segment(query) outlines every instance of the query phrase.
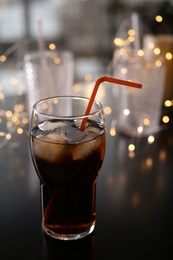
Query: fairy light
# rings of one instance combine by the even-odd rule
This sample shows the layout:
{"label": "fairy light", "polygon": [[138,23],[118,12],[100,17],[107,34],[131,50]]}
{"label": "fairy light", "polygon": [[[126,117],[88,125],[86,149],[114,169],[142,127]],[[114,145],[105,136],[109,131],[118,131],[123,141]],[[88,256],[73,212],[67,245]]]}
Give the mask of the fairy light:
{"label": "fairy light", "polygon": [[168,52],[165,54],[165,58],[168,60],[172,60],[173,56],[172,53]]}
{"label": "fairy light", "polygon": [[4,95],[1,91],[0,93],[0,99],[3,100],[5,96]]}
{"label": "fairy light", "polygon": [[162,61],[158,59],[158,60],[155,61],[156,68],[157,67],[161,67],[162,65]]}
{"label": "fairy light", "polygon": [[114,44],[118,47],[119,47],[123,46],[124,42],[124,40],[120,38],[115,38],[114,40]]}
{"label": "fairy light", "polygon": [[143,55],[144,57],[144,51],[142,50],[138,50],[137,52],[138,56],[142,57]]}
{"label": "fairy light", "polygon": [[55,50],[56,49],[56,45],[54,43],[50,43],[49,46],[50,51],[51,50]]}
{"label": "fairy light", "polygon": [[112,110],[109,106],[106,106],[104,109],[104,113],[107,115],[111,114]]}
{"label": "fairy light", "polygon": [[49,109],[48,108],[48,104],[44,102],[43,104],[42,102],[42,106],[41,106],[43,110]]}
{"label": "fairy light", "polygon": [[159,55],[161,51],[160,48],[156,47],[157,48],[153,48],[155,49],[153,50],[155,55]]}
{"label": "fairy light", "polygon": [[133,36],[129,36],[128,39],[128,40],[130,43],[134,42],[135,38]]}
{"label": "fairy light", "polygon": [[14,111],[17,112],[22,112],[24,109],[24,105],[20,104],[16,104],[14,107]]}
{"label": "fairy light", "polygon": [[11,139],[11,134],[7,133],[9,134],[6,134],[6,139],[9,140]]}
{"label": "fairy light", "polygon": [[129,152],[134,152],[135,148],[135,145],[133,144],[129,144],[128,149]]}
{"label": "fairy light", "polygon": [[141,126],[140,125],[137,129],[138,134],[141,134],[143,131],[143,127]]}
{"label": "fairy light", "polygon": [[148,118],[144,118],[143,120],[143,124],[146,126],[149,126],[150,124],[150,120]]}
{"label": "fairy light", "polygon": [[6,55],[0,55],[0,62],[5,62],[7,59]]}
{"label": "fairy light", "polygon": [[172,104],[171,100],[167,100],[164,102],[164,106],[167,107],[171,107],[172,105]]}
{"label": "fairy light", "polygon": [[28,118],[24,117],[23,119],[22,117],[22,123],[25,125],[29,123],[29,122]]}
{"label": "fairy light", "polygon": [[155,20],[160,23],[161,22],[163,21],[163,17],[161,15],[157,15],[156,17],[155,15]]}
{"label": "fairy light", "polygon": [[161,161],[164,161],[166,159],[167,155],[165,150],[161,150],[159,154],[159,157]]}
{"label": "fairy light", "polygon": [[167,124],[170,120],[170,118],[169,117],[165,115],[165,116],[162,117],[162,119],[163,123]]}
{"label": "fairy light", "polygon": [[20,126],[17,130],[18,135],[19,134],[22,134],[23,132],[23,130]]}
{"label": "fairy light", "polygon": [[11,119],[11,121],[17,125],[21,124],[20,123],[20,121],[17,115],[13,115]]}
{"label": "fairy light", "polygon": [[111,127],[110,130],[110,135],[112,136],[116,136],[116,128],[115,127]]}
{"label": "fairy light", "polygon": [[134,36],[135,34],[135,30],[131,29],[130,30],[129,28],[128,33],[130,36]]}
{"label": "fairy light", "polygon": [[53,61],[55,64],[60,64],[61,63],[61,59],[59,57],[55,57],[54,56]]}
{"label": "fairy light", "polygon": [[7,118],[8,116],[8,118],[11,117],[12,117],[12,111],[8,110],[7,110],[5,114]]}
{"label": "fairy light", "polygon": [[56,97],[55,100],[54,98],[52,102],[54,103],[52,104],[56,104],[54,105],[58,104],[58,99]]}
{"label": "fairy light", "polygon": [[151,159],[150,157],[146,159],[146,166],[149,168],[151,168],[153,164],[153,162],[152,157]]}
{"label": "fairy light", "polygon": [[12,121],[8,121],[6,125],[8,126],[6,127],[10,129],[13,125]]}
{"label": "fairy light", "polygon": [[155,140],[155,137],[153,135],[149,135],[148,138],[148,144],[152,144]]}
{"label": "fairy light", "polygon": [[153,42],[149,42],[148,44],[148,48],[152,50],[153,48],[154,50],[155,44]]}
{"label": "fairy light", "polygon": [[121,74],[127,74],[128,71],[127,68],[122,68],[121,70]]}
{"label": "fairy light", "polygon": [[88,74],[85,75],[84,80],[88,82],[92,80],[92,75],[88,73]]}
{"label": "fairy light", "polygon": [[17,85],[18,84],[18,80],[14,77],[13,76],[10,80],[10,83],[13,85]]}
{"label": "fairy light", "polygon": [[124,115],[127,116],[130,114],[130,110],[128,109],[124,109],[123,112]]}

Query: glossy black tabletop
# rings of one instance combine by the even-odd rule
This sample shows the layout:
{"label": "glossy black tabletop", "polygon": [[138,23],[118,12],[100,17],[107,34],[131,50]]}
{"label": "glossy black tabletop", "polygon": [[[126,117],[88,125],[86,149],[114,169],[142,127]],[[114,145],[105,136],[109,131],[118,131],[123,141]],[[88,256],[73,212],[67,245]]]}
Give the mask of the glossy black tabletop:
{"label": "glossy black tabletop", "polygon": [[[74,241],[60,241],[47,237],[42,233],[41,226],[40,196],[39,185],[39,181],[32,164],[29,152],[28,139],[27,133],[20,136],[18,144],[11,144],[9,143],[0,149],[0,260],[6,260],[35,259],[39,260],[60,259],[156,259],[172,259],[173,255],[172,238],[173,216],[173,128],[170,123],[163,131],[158,132],[155,136],[155,140],[152,144],[148,144],[147,138],[142,138],[134,139],[124,136],[119,133],[115,136],[111,136],[109,132],[114,114],[106,115],[107,131],[107,146],[105,158],[97,183],[97,190],[96,209],[97,211],[95,231],[90,235],[82,239]],[[108,106],[113,102],[111,94],[106,98],[101,100],[104,106]],[[135,155],[131,156],[128,150],[128,145],[133,142],[136,146]]]}

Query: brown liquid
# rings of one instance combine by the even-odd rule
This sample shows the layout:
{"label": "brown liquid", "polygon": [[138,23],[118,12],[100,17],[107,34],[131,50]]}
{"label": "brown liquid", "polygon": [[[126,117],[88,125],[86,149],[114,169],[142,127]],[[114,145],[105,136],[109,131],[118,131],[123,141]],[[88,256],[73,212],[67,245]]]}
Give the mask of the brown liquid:
{"label": "brown liquid", "polygon": [[[75,136],[76,140],[79,139],[79,141],[75,141],[71,138],[70,144],[67,140],[59,142],[58,140],[50,141],[46,136],[46,140],[40,133],[40,130],[34,129],[31,135],[31,146],[32,156],[37,173],[40,179],[43,198],[43,221],[46,228],[56,233],[63,234],[72,234],[84,232],[95,224],[95,218],[96,214],[95,209],[96,179],[100,170],[103,161],[105,149],[105,134],[103,129],[98,129],[97,133],[93,133],[91,126],[86,138],[81,139],[81,133],[78,133],[77,129],[68,124],[65,130],[63,128],[64,133],[70,132],[71,137]],[[57,133],[53,132],[54,137],[55,139]],[[93,129],[97,129],[95,125]]]}

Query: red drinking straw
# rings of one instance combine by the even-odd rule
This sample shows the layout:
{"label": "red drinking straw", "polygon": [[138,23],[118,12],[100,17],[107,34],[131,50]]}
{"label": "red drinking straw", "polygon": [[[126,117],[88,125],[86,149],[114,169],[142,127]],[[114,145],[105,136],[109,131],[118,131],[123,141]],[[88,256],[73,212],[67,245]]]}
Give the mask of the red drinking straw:
{"label": "red drinking straw", "polygon": [[[90,112],[92,106],[100,84],[105,81],[106,82],[115,83],[121,85],[123,85],[136,88],[142,88],[142,84],[129,81],[118,79],[106,76],[99,77],[96,81],[93,91],[89,100],[89,102],[87,108],[85,112],[85,115],[88,115]],[[81,132],[84,128],[87,120],[86,116],[82,121],[80,127]]]}

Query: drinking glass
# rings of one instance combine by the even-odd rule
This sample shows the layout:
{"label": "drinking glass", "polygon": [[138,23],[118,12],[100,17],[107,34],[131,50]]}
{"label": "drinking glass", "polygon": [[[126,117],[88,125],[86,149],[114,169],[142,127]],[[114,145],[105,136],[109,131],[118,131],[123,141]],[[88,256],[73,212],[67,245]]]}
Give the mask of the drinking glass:
{"label": "drinking glass", "polygon": [[[95,206],[96,198],[96,182],[104,158],[106,142],[105,120],[102,106],[98,101],[94,101],[92,108],[90,113],[85,115],[85,111],[89,102],[89,98],[69,96],[59,96],[43,99],[37,102],[33,107],[30,125],[30,149],[33,162],[35,169],[40,180],[42,211],[42,227],[45,233],[51,237],[63,240],[73,240],[81,238],[91,233],[95,229],[96,215],[96,210]],[[81,121],[87,118],[84,130],[80,130]]]}

